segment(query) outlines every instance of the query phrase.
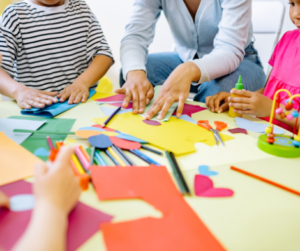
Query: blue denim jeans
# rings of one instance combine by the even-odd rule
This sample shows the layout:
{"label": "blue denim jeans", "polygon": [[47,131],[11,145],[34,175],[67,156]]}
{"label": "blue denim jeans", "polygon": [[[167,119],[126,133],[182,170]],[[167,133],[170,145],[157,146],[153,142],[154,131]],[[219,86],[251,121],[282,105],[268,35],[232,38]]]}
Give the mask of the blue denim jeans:
{"label": "blue denim jeans", "polygon": [[[240,74],[241,75],[245,90],[255,91],[264,87],[266,81],[266,77],[259,56],[252,43],[245,49],[245,56],[243,60],[235,71],[227,75],[213,80],[209,82],[205,82],[198,86],[191,86],[191,92],[197,93],[194,99],[195,101],[204,102],[207,96],[211,96],[219,92],[230,92],[231,89],[235,87]],[[147,77],[153,86],[162,85],[177,66],[183,63],[176,52],[170,52],[168,53],[161,53],[149,54],[146,66],[147,72]],[[123,86],[124,82],[121,70],[120,81],[120,86]]]}

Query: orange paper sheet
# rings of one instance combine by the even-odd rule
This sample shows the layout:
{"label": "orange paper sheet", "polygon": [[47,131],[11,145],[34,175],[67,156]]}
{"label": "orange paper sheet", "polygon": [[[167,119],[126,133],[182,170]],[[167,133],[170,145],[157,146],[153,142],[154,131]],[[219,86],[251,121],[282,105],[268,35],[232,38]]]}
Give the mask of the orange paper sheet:
{"label": "orange paper sheet", "polygon": [[17,144],[9,138],[2,132],[0,132],[0,186],[19,180],[27,178],[33,176],[34,170],[34,165],[41,160],[21,146]]}
{"label": "orange paper sheet", "polygon": [[169,250],[176,251],[223,251],[225,250],[214,236],[186,202],[175,186],[166,168],[161,166],[135,167],[128,167],[124,168],[116,167],[103,167],[93,166],[91,169],[93,182],[100,200],[140,198],[146,201],[162,212],[163,218],[154,218],[150,217],[126,222],[102,225],[102,229],[106,245],[108,251],[165,251]]}

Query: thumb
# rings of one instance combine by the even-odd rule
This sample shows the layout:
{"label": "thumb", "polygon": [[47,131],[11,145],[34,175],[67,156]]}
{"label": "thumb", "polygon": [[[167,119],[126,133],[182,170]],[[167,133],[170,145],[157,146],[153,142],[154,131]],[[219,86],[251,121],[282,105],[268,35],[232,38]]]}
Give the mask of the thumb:
{"label": "thumb", "polygon": [[123,88],[119,88],[121,89],[117,89],[116,88],[115,93],[121,94],[125,94],[124,95],[126,94],[126,90]]}
{"label": "thumb", "polygon": [[45,91],[41,91],[42,94],[50,96],[57,96],[58,94],[58,92],[51,92]]}
{"label": "thumb", "polygon": [[60,169],[69,168],[70,166],[70,161],[71,157],[74,152],[72,148],[65,146],[63,146],[60,150],[52,167],[51,170],[55,171]]}
{"label": "thumb", "polygon": [[46,164],[42,162],[38,162],[35,166],[35,176],[38,177],[39,177],[47,173],[48,170],[46,165],[44,165]]}

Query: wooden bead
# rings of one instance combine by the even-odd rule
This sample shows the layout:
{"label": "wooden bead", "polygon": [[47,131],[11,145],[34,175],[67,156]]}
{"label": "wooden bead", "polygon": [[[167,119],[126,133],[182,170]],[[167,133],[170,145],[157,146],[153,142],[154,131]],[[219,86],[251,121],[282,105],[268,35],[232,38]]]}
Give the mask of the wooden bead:
{"label": "wooden bead", "polygon": [[273,138],[267,138],[267,142],[271,144],[273,144],[275,141],[275,139]]}
{"label": "wooden bead", "polygon": [[265,133],[268,134],[272,133],[273,131],[272,127],[268,127],[265,129]]}
{"label": "wooden bead", "polygon": [[285,119],[286,117],[287,116],[283,113],[282,113],[279,115],[281,119]]}
{"label": "wooden bead", "polygon": [[271,133],[269,134],[267,134],[268,139],[269,138],[272,138],[272,140],[275,136],[275,134]]}
{"label": "wooden bead", "polygon": [[291,103],[287,103],[285,104],[285,108],[288,112],[289,111],[293,108],[293,104]]}

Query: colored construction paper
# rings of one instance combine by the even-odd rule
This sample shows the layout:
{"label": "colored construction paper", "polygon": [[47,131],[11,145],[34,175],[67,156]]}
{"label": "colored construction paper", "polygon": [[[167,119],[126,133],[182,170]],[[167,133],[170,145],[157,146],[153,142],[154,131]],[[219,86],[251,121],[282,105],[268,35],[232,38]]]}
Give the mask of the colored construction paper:
{"label": "colored construction paper", "polygon": [[[52,118],[48,119],[36,117],[18,116],[13,116],[9,118],[16,119],[20,119],[31,121],[42,121],[46,120],[46,123],[36,131],[53,131],[54,133],[52,134],[45,135],[37,134],[33,134],[21,144],[21,145],[29,151],[34,154],[35,151],[39,148],[44,148],[48,150],[50,150],[49,146],[46,140],[46,136],[49,136],[52,140],[54,144],[57,141],[63,141],[66,139],[67,135],[58,135],[54,132],[63,132],[70,131],[74,124],[76,120],[74,119],[64,119]],[[45,157],[39,156],[39,158],[45,161],[46,161],[48,157],[44,156]]]}
{"label": "colored construction paper", "polygon": [[79,130],[84,130],[97,131],[104,132],[105,130],[101,128],[95,127],[91,126],[93,127],[82,127],[77,130],[81,131]]}
{"label": "colored construction paper", "polygon": [[46,149],[42,147],[40,148],[39,148],[34,151],[34,155],[40,157],[48,157],[50,154],[50,152]]}
{"label": "colored construction paper", "polygon": [[[151,119],[152,120],[168,122],[170,118],[177,107],[178,106],[178,102],[176,102],[172,104],[172,105],[169,109],[164,118],[165,119],[159,120],[157,118],[159,114],[160,114],[160,112]],[[157,98],[162,87],[163,86],[157,86],[154,88],[155,94],[153,98],[150,102],[146,107],[143,114],[138,114],[141,116],[145,119],[145,115],[151,108],[153,104]]]}
{"label": "colored construction paper", "polygon": [[[110,108],[101,106],[101,109],[105,115],[106,116],[110,116],[114,113],[116,109],[114,108]],[[130,112],[132,112],[132,109],[124,109],[122,110],[121,110],[117,113],[120,114]]]}
{"label": "colored construction paper", "polygon": [[232,133],[233,134],[239,133],[248,135],[248,133],[246,129],[240,128],[237,128],[233,129],[229,129],[228,131]]}
{"label": "colored construction paper", "polygon": [[[197,105],[185,104],[184,107],[182,114],[183,115],[189,115],[187,116],[192,117],[192,114],[195,113],[206,110],[208,108],[204,108]],[[177,111],[176,111],[172,114],[175,115],[176,115]]]}
{"label": "colored construction paper", "polygon": [[198,168],[199,174],[206,176],[213,176],[218,175],[218,172],[213,171],[209,170],[209,166],[205,165],[200,166]]}
{"label": "colored construction paper", "polygon": [[99,128],[105,131],[112,132],[118,132],[116,130],[106,127],[103,128],[102,125],[96,124],[94,125],[92,125],[92,127]]}
{"label": "colored construction paper", "polygon": [[[99,230],[99,227],[102,223],[111,221],[113,217],[79,202],[70,214],[69,217],[69,222],[67,234],[67,251],[71,251],[76,250]],[[22,236],[26,229],[30,220],[32,211],[31,210],[27,211],[15,212],[7,210],[0,210],[0,246],[5,251],[11,249],[21,236]],[[17,195],[28,194],[32,194],[32,185],[29,183],[24,181],[21,181],[0,187],[0,191],[4,192],[10,198]]]}
{"label": "colored construction paper", "polygon": [[184,250],[193,251],[222,251],[226,250],[222,246],[188,204],[184,199],[177,189],[170,175],[167,171],[165,167],[159,166],[133,167],[119,168],[121,167],[102,167],[92,166],[91,171],[92,177],[99,200],[130,199],[140,198],[144,200],[162,213],[162,218],[147,217],[140,219],[124,222],[104,224],[102,226],[103,235],[106,245],[107,251],[167,251],[165,250],[180,251]]}
{"label": "colored construction paper", "polygon": [[100,149],[107,149],[107,148],[112,146],[113,144],[109,137],[110,136],[108,136],[101,134],[102,135],[93,136],[89,138],[88,139],[89,143],[93,146]]}
{"label": "colored construction paper", "polygon": [[[176,155],[182,155],[196,152],[195,143],[188,140],[186,138],[199,137],[207,139],[202,143],[210,146],[216,145],[215,139],[212,132],[193,124],[177,118],[171,117],[168,123],[164,123],[160,126],[149,126],[143,123],[143,117],[134,115],[131,113],[126,113],[124,114],[116,115],[109,125],[109,127],[123,132],[143,140],[156,147],[166,150],[172,151]],[[108,117],[103,117],[92,120],[99,124],[103,124]],[[225,142],[234,138],[231,136],[220,133],[223,141]]]}
{"label": "colored construction paper", "polygon": [[114,95],[112,96],[99,99],[95,100],[102,103],[117,101],[122,102],[123,102],[125,97],[125,95],[121,94],[116,94],[118,95]]}
{"label": "colored construction paper", "polygon": [[15,212],[19,212],[26,211],[34,209],[35,203],[35,199],[34,195],[30,194],[19,194],[21,195],[17,195],[10,197],[10,210]]}
{"label": "colored construction paper", "polygon": [[98,88],[96,88],[96,92],[97,90],[96,94],[91,97],[92,102],[93,101],[98,101],[96,100],[101,99],[117,95],[115,93],[101,92],[98,91]]}
{"label": "colored construction paper", "polygon": [[[189,116],[184,114],[185,115],[181,115],[179,119],[184,120],[186,121],[194,124],[197,125],[197,121],[196,121]],[[176,116],[172,115],[176,118],[178,117]]]}
{"label": "colored construction paper", "polygon": [[212,180],[209,177],[201,175],[196,175],[195,178],[194,188],[195,190],[195,194],[200,197],[229,197],[233,196],[234,192],[233,190],[226,188],[214,188]]}
{"label": "colored construction paper", "polygon": [[124,107],[122,104],[124,103],[117,102],[115,103],[108,103],[111,105],[117,107],[121,107],[126,110],[131,111],[132,111],[133,106],[132,102],[129,103],[127,107]]}
{"label": "colored construction paper", "polygon": [[8,137],[18,144],[20,144],[24,142],[29,136],[30,138],[31,133],[17,133],[13,132],[15,128],[16,129],[19,129],[30,130],[34,131],[41,127],[46,121],[45,120],[41,121],[31,121],[22,119],[0,118],[0,131],[3,131],[7,137]]}
{"label": "colored construction paper", "polygon": [[0,185],[8,184],[8,183],[27,178],[32,176],[34,172],[34,167],[36,163],[41,161],[35,156],[27,150],[13,141],[9,138],[2,132],[0,132]]}
{"label": "colored construction paper", "polygon": [[121,133],[116,136],[117,137],[121,139],[125,139],[125,140],[137,142],[143,144],[143,143],[147,143],[146,141],[142,140],[130,135]]}
{"label": "colored construction paper", "polygon": [[158,121],[152,120],[143,120],[144,123],[151,126],[159,126],[162,124]]}
{"label": "colored construction paper", "polygon": [[110,137],[110,139],[114,145],[124,150],[132,150],[139,149],[141,148],[141,144],[137,142],[129,141],[115,137]]}
{"label": "colored construction paper", "polygon": [[[25,109],[21,111],[21,114],[24,115],[38,116],[40,117],[51,118],[56,116],[80,104],[71,104],[73,105],[68,104],[68,100],[64,101],[66,102],[60,103],[62,102],[55,103],[44,108],[37,108]],[[95,94],[97,92],[94,90],[90,90],[90,93],[89,98]]]}
{"label": "colored construction paper", "polygon": [[[265,129],[269,126],[267,125],[250,121],[246,119],[238,117],[237,118],[236,116],[235,121],[238,127],[254,132],[259,133],[265,133]],[[285,132],[284,130],[277,127],[274,127],[274,134],[284,134]]]}
{"label": "colored construction paper", "polygon": [[203,142],[207,139],[200,135],[194,135],[192,136],[186,136],[186,137],[185,139],[190,142],[196,143],[201,142]]}

